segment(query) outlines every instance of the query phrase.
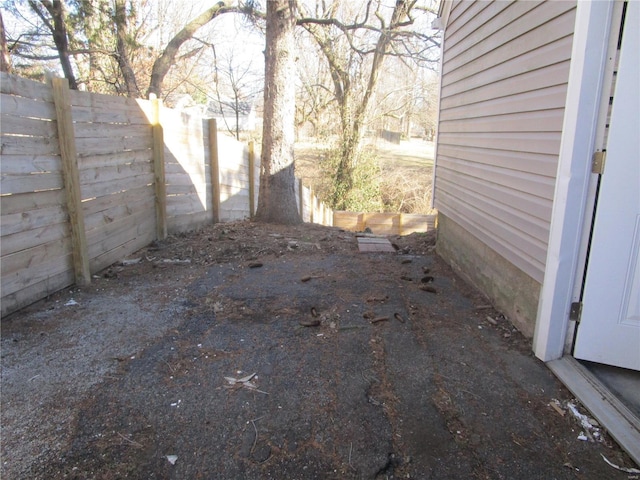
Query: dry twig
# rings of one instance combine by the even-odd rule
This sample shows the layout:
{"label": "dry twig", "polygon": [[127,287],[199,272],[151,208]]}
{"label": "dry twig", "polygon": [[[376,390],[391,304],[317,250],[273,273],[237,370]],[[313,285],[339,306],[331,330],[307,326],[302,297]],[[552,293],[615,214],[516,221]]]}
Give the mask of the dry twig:
{"label": "dry twig", "polygon": [[250,420],[253,426],[255,432],[255,436],[253,444],[251,449],[250,452],[252,454],[256,446],[258,437],[258,433],[257,428],[255,424],[255,422],[265,417],[263,416],[258,418]]}
{"label": "dry twig", "polygon": [[127,442],[133,445],[138,447],[143,448],[143,445],[137,442],[130,439],[118,432],[116,432],[119,436]]}

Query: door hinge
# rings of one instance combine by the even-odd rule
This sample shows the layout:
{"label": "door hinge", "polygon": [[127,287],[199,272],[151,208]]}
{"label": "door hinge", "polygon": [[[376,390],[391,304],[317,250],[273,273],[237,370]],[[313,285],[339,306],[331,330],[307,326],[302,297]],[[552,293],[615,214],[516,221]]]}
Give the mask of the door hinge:
{"label": "door hinge", "polygon": [[592,164],[592,173],[600,174],[601,175],[603,174],[606,158],[606,151],[597,151],[593,153]]}
{"label": "door hinge", "polygon": [[582,306],[583,306],[582,302],[572,302],[569,314],[569,319],[578,323],[580,322],[582,310]]}

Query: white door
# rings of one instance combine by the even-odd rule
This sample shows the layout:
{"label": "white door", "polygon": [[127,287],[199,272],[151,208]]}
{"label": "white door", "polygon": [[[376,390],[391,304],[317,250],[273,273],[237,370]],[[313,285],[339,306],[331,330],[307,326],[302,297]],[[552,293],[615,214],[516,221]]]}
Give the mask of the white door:
{"label": "white door", "polygon": [[610,123],[605,168],[602,175],[583,295],[583,307],[574,347],[574,357],[640,371],[640,94],[640,56],[636,48],[640,43],[640,1],[628,3]]}

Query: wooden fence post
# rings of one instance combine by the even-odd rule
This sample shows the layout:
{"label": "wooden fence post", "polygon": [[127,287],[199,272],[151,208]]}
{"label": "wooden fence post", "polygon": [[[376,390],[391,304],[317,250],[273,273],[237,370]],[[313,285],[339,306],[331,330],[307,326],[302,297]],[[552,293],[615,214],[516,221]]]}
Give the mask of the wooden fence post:
{"label": "wooden fence post", "polygon": [[218,151],[217,130],[217,123],[216,119],[209,119],[208,123],[209,141],[210,163],[211,186],[212,190],[212,202],[213,222],[217,224],[220,220],[220,186],[219,163]]}
{"label": "wooden fence post", "polygon": [[249,210],[250,218],[254,218],[255,192],[255,158],[254,141],[250,140],[248,146],[248,152],[249,174]]}
{"label": "wooden fence post", "polygon": [[158,239],[163,240],[167,238],[166,185],[165,168],[163,128],[160,121],[160,111],[162,107],[162,101],[152,96],[151,100],[153,105],[154,116],[152,125],[153,143],[154,177],[155,191],[156,219],[156,235]]}
{"label": "wooden fence post", "polygon": [[310,208],[309,206],[310,212],[310,218],[309,223],[314,223],[314,219],[315,201],[315,195],[313,190],[314,189],[310,187],[310,196],[309,194],[310,202]]}
{"label": "wooden fence post", "polygon": [[53,95],[56,113],[59,145],[63,168],[64,183],[67,197],[67,208],[70,220],[74,275],[76,283],[80,285],[88,285],[91,281],[88,250],[82,203],[74,129],[72,117],[68,82],[67,78],[52,78],[52,85]]}
{"label": "wooden fence post", "polygon": [[299,178],[298,181],[299,192],[300,216],[302,221],[304,222],[304,188],[302,178]]}

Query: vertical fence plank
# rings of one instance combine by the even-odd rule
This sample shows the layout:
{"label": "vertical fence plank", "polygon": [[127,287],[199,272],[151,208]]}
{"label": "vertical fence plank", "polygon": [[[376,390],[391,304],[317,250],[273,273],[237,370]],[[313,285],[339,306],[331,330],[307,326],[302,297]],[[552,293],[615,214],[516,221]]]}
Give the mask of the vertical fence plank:
{"label": "vertical fence plank", "polygon": [[209,141],[210,161],[211,168],[210,168],[212,195],[212,202],[213,222],[217,224],[220,220],[220,184],[219,165],[218,148],[217,127],[217,123],[216,119],[209,119],[208,124]]}
{"label": "vertical fence plank", "polygon": [[161,124],[160,111],[162,107],[162,101],[156,98],[152,98],[153,106],[153,122],[152,127],[153,143],[154,176],[155,194],[156,216],[156,235],[159,240],[167,239],[167,214],[165,166],[164,149],[164,137],[163,128]]}
{"label": "vertical fence plank", "polygon": [[310,216],[309,223],[314,223],[314,212],[315,200],[315,196],[313,188],[310,187],[309,192],[309,201],[310,205],[309,206]]}
{"label": "vertical fence plank", "polygon": [[298,181],[298,185],[299,205],[300,205],[299,210],[300,216],[303,222],[304,222],[304,191],[303,182],[301,178],[299,178]]}
{"label": "vertical fence plank", "polygon": [[248,145],[248,152],[249,174],[249,210],[250,218],[254,217],[255,191],[255,155],[254,142],[255,141],[251,140]]}
{"label": "vertical fence plank", "polygon": [[57,119],[58,138],[63,168],[64,182],[67,198],[67,207],[70,220],[75,282],[80,285],[89,285],[91,280],[88,251],[80,186],[74,128],[72,118],[68,82],[67,78],[52,78],[52,85],[53,95]]}

